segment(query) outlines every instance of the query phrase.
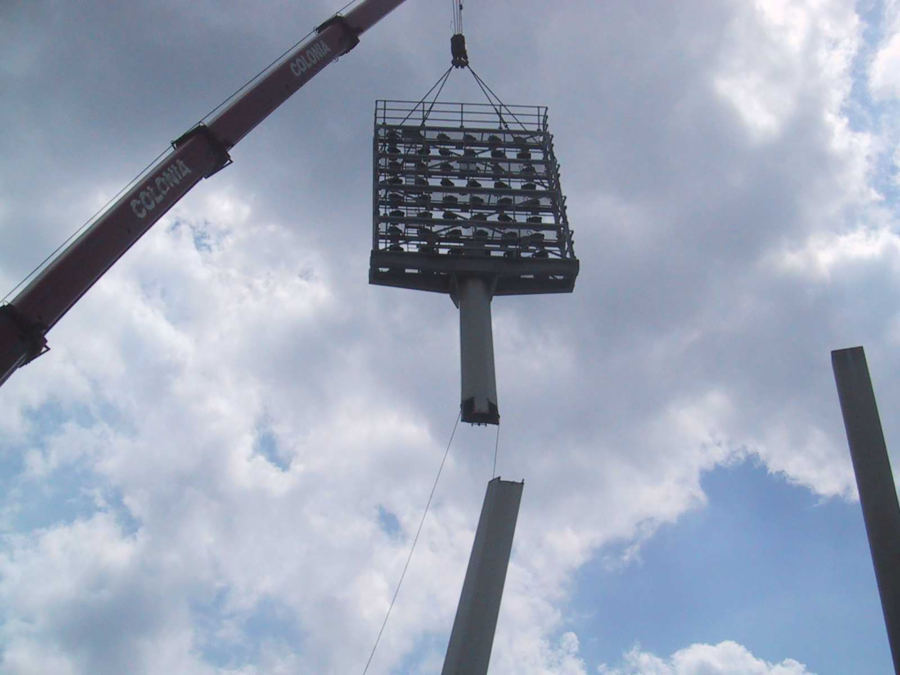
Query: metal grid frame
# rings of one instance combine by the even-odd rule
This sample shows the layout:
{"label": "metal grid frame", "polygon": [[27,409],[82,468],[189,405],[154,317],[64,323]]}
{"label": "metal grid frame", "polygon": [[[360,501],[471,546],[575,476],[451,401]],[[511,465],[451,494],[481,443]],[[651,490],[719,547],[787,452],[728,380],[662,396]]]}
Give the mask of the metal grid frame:
{"label": "metal grid frame", "polygon": [[411,102],[379,100],[376,104],[373,143],[373,234],[370,283],[441,292],[452,292],[456,274],[489,275],[494,282],[494,295],[571,292],[578,270],[553,143],[546,106],[495,106],[488,104]]}

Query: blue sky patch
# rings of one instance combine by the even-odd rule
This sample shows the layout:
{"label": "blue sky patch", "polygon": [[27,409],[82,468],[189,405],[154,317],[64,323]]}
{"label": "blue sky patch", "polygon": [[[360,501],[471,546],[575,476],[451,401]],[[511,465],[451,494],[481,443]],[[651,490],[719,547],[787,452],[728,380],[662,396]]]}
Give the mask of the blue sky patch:
{"label": "blue sky patch", "polygon": [[750,649],[757,657],[778,663],[786,654],[806,664],[813,672],[876,675],[890,671],[891,665],[875,582],[859,505],[833,499],[823,502],[804,488],[794,486],[750,462],[729,468],[718,468],[704,477],[703,486],[710,500],[706,508],[683,516],[676,524],[662,527],[642,549],[641,561],[612,572],[596,559],[578,572],[569,611],[575,618],[564,630],[575,630],[581,641],[581,654],[589,664],[615,663],[637,640],[643,649],[664,657],[690,644],[734,640]]}

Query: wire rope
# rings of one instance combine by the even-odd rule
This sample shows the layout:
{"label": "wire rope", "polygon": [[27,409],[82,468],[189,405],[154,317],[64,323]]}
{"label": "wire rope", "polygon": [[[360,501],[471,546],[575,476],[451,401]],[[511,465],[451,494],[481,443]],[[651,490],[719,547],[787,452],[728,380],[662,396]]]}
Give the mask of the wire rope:
{"label": "wire rope", "polygon": [[[435,83],[403,119],[398,126],[402,126],[412,115],[417,110],[420,104],[423,108],[424,113],[424,103],[433,90],[440,85],[441,89],[443,88],[442,82],[446,82],[446,81],[453,69],[452,65],[446,72],[441,75]],[[427,116],[426,114],[423,119],[423,125]],[[435,96],[435,103],[437,99],[437,95]],[[433,102],[431,108],[434,104]]]}
{"label": "wire rope", "polygon": [[495,98],[501,109],[505,109],[522,128],[527,131],[527,127],[515,114],[493,91],[481,77],[469,65],[467,67],[481,88],[483,92],[500,118],[502,124],[509,130],[509,127],[498,108],[491,98],[490,94]]}
{"label": "wire rope", "polygon": [[489,95],[485,87],[470,66],[467,66],[473,75],[477,83],[486,97],[489,103],[498,117],[500,122],[501,126],[509,130],[509,126],[503,117],[502,111],[494,102]]}
{"label": "wire rope", "polygon": [[436,104],[441,93],[452,71],[452,68],[447,71],[444,77],[442,82],[435,96],[428,109],[428,111],[423,114],[423,123],[430,116],[431,112]]}
{"label": "wire rope", "polygon": [[442,459],[421,519],[410,549],[408,556],[390,604],[362,674],[366,675],[374,656],[396,601],[422,530],[428,511],[433,499],[439,480],[450,450],[461,416],[461,410],[454,424],[452,432]]}

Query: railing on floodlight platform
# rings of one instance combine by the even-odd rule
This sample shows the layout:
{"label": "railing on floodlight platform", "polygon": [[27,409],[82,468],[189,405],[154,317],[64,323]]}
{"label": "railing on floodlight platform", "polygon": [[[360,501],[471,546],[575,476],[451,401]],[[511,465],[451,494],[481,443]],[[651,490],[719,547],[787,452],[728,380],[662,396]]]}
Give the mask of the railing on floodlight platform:
{"label": "railing on floodlight platform", "polygon": [[373,145],[373,246],[370,271],[370,283],[452,293],[455,278],[461,275],[481,275],[493,279],[495,295],[572,291],[578,270],[566,210],[546,107],[478,104],[377,101]]}
{"label": "railing on floodlight platform", "polygon": [[548,111],[547,106],[533,106],[478,103],[469,103],[394,101],[378,100],[376,110],[376,125],[419,126],[425,124],[431,127],[450,127],[474,129],[481,127],[489,131],[508,126],[512,129],[543,132],[547,131]]}

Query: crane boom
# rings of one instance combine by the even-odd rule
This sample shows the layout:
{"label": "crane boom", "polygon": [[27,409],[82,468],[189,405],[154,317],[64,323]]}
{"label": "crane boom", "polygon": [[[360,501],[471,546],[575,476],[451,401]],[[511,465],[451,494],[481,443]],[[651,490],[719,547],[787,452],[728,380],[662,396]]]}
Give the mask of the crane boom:
{"label": "crane boom", "polygon": [[172,143],[172,150],[156,163],[119,199],[25,287],[10,303],[0,308],[0,386],[18,369],[47,350],[46,334],[125,252],[194,186],[230,163],[229,150],[270,114],[330,63],[356,45],[361,35],[406,0],[364,0],[344,16],[335,15],[317,28],[316,34],[303,42],[274,68],[249,87],[206,124],[198,125]]}

